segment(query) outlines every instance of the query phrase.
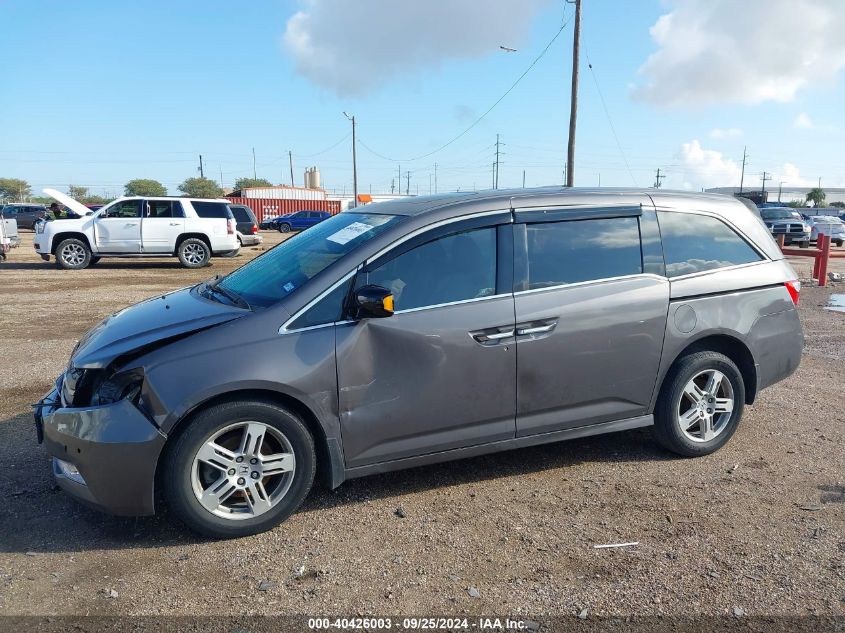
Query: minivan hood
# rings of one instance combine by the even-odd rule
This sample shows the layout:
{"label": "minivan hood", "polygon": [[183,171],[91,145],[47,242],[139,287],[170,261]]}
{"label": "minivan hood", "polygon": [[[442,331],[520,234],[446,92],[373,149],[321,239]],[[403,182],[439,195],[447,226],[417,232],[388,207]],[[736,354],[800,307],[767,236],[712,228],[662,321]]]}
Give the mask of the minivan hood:
{"label": "minivan hood", "polygon": [[250,311],[203,298],[189,287],[149,299],[111,315],[92,328],[79,342],[71,357],[71,366],[78,368],[103,368],[118,357],[173,337],[180,337],[245,316]]}
{"label": "minivan hood", "polygon": [[84,205],[67,195],[61,192],[51,188],[46,188],[42,191],[82,217],[92,213],[92,211]]}

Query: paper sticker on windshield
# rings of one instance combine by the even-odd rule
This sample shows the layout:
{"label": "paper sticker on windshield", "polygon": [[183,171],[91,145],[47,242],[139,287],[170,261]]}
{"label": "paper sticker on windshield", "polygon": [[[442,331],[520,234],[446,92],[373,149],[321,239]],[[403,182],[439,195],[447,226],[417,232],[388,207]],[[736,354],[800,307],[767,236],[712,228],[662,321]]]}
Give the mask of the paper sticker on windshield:
{"label": "paper sticker on windshield", "polygon": [[326,238],[328,240],[338,244],[343,245],[374,228],[373,226],[362,222],[353,222],[351,224]]}
{"label": "paper sticker on windshield", "polygon": [[294,290],[295,286],[292,282],[288,282],[287,283],[283,285],[283,290],[285,290],[285,292],[289,293],[293,290]]}

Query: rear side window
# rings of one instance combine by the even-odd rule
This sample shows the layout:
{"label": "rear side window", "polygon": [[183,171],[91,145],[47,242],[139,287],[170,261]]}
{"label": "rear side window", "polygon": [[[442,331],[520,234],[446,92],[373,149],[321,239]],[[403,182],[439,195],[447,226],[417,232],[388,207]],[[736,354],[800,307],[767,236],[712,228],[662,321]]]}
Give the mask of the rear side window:
{"label": "rear side window", "polygon": [[642,259],[638,221],[637,217],[625,217],[589,220],[577,220],[549,223],[528,224],[526,228],[528,268],[528,290],[643,273]]}
{"label": "rear side window", "polygon": [[750,245],[725,223],[714,217],[689,213],[660,212],[658,218],[663,246],[667,277],[673,277],[759,261],[763,259]]}
{"label": "rear side window", "polygon": [[253,221],[248,212],[245,208],[241,207],[231,207],[232,212],[235,218],[239,222],[251,222]]}
{"label": "rear side window", "polygon": [[390,260],[368,274],[367,283],[382,286],[392,291],[396,310],[405,310],[495,295],[496,279],[496,228],[484,228],[447,236],[421,245]]}
{"label": "rear side window", "polygon": [[232,216],[227,203],[216,202],[195,201],[191,203],[198,216],[202,218],[219,218],[226,219]]}
{"label": "rear side window", "polygon": [[147,202],[147,217],[152,218],[177,218],[184,217],[180,201],[164,200],[151,200]]}

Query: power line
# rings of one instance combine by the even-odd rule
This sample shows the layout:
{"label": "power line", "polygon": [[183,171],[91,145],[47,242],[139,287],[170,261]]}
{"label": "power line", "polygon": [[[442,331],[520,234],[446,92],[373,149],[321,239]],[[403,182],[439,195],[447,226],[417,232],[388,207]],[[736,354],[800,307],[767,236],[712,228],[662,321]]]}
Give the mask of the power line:
{"label": "power line", "polygon": [[393,162],[410,162],[429,157],[439,152],[448,147],[461,138],[471,130],[487,116],[501,101],[505,99],[542,58],[551,47],[571,20],[571,18],[565,21],[549,42],[527,68],[506,91],[503,95],[498,98],[488,109],[460,133],[447,142],[435,149],[427,153],[411,158],[392,158],[375,151],[363,142],[359,137],[358,142],[371,153],[380,158]]}
{"label": "power line", "polygon": [[[352,134],[350,132],[340,139],[335,143],[325,149],[315,153],[302,155],[298,154],[296,158],[310,158],[315,157],[330,151],[342,143],[349,138]],[[359,144],[361,139],[358,139]]]}

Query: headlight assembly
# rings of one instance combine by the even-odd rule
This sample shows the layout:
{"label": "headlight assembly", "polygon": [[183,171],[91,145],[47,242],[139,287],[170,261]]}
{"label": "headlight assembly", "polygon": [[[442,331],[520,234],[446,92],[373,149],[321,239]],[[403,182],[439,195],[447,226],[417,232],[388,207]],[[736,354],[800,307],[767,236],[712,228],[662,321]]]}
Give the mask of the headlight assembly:
{"label": "headlight assembly", "polygon": [[136,403],[139,398],[144,377],[142,370],[136,369],[128,371],[114,374],[99,384],[91,399],[91,406],[100,406],[128,399]]}

